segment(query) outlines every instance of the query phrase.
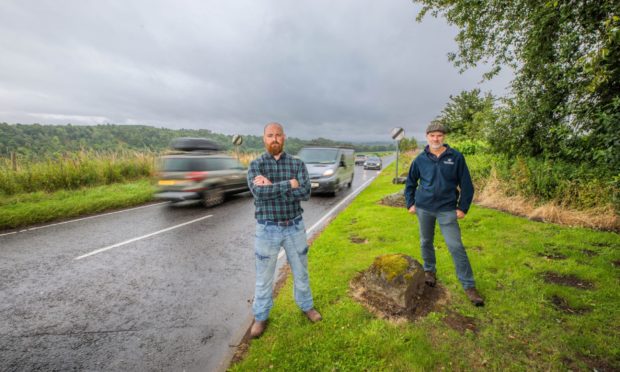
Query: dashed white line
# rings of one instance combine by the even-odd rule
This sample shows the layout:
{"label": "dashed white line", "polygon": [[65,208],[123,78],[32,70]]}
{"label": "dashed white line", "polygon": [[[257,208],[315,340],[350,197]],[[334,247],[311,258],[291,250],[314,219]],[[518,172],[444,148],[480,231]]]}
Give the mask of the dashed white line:
{"label": "dashed white line", "polygon": [[167,203],[167,202],[158,203],[137,207],[111,212],[80,218],[61,222],[40,226],[24,229],[7,233],[0,234],[2,236],[14,234],[36,230],[55,226],[91,219],[121,213],[135,210],[145,208],[147,208]]}
{"label": "dashed white line", "polygon": [[214,215],[207,215],[187,222],[164,229],[148,234],[138,237],[134,238],[112,245],[92,251],[92,252],[74,258],[75,260],[79,260],[99,253],[131,243],[140,240],[165,232],[184,226],[190,224],[212,217]]}

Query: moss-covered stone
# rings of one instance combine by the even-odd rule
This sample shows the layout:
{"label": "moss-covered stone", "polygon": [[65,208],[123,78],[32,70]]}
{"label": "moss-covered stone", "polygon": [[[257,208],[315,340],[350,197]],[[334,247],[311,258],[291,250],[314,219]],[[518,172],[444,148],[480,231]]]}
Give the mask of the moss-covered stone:
{"label": "moss-covered stone", "polygon": [[417,300],[424,290],[424,272],[421,264],[414,259],[404,254],[390,254],[377,257],[369,269],[362,273],[360,281],[365,290],[369,291],[402,309],[408,311],[416,307]]}
{"label": "moss-covered stone", "polygon": [[401,254],[389,254],[385,255],[376,257],[373,263],[373,269],[383,274],[382,276],[389,282],[391,282],[396,278],[400,276],[404,275],[409,267],[409,263],[405,255]]}

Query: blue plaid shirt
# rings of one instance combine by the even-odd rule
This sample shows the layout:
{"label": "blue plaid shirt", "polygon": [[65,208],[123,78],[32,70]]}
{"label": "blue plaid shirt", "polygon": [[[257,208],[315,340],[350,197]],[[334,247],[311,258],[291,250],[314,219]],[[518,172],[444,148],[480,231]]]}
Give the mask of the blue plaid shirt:
{"label": "blue plaid shirt", "polygon": [[[303,161],[283,152],[278,161],[271,154],[265,153],[251,162],[247,176],[247,180],[250,190],[255,198],[254,203],[256,208],[254,217],[258,220],[265,220],[280,221],[293,219],[301,215],[303,211],[300,204],[300,200],[309,200],[311,189],[307,168]],[[272,185],[257,186],[253,184],[253,180],[257,175],[262,175],[271,181]],[[299,187],[295,189],[291,188],[290,179],[296,179],[299,183]]]}

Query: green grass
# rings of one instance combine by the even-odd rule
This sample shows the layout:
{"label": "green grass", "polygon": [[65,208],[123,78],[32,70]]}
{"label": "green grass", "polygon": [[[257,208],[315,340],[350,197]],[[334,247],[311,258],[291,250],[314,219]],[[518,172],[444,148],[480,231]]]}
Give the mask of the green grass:
{"label": "green grass", "polygon": [[[297,308],[292,298],[292,277],[288,280],[275,302],[266,333],[260,339],[252,341],[244,360],[230,367],[235,371],[277,370],[286,371],[318,371],[329,370],[352,371],[469,370],[473,369],[514,370],[620,369],[620,268],[616,266],[620,258],[620,235],[529,221],[508,214],[474,206],[461,224],[463,239],[473,266],[478,288],[487,300],[484,308],[473,307],[466,299],[455,275],[451,258],[438,231],[436,237],[439,282],[449,290],[451,298],[444,313],[434,312],[414,323],[396,325],[376,318],[348,295],[349,281],[360,271],[369,267],[376,256],[391,253],[404,253],[420,260],[417,220],[404,210],[376,204],[385,195],[401,190],[403,185],[391,185],[394,170],[391,164],[312,244],[309,259],[310,276],[316,307],[324,316],[322,323],[310,324]],[[588,290],[546,283],[541,275],[548,271],[574,275],[594,283],[594,289]],[[448,311],[474,318],[477,331],[457,332],[442,321]],[[579,316],[556,310],[551,301],[554,295],[563,297],[572,308],[587,307],[590,311]],[[353,244],[349,238],[353,235],[369,240],[367,244]],[[543,257],[565,255],[565,259],[551,259]]]}
{"label": "green grass", "polygon": [[80,216],[86,214],[96,213],[111,209],[127,207],[142,204],[152,199],[154,189],[150,180],[142,180],[131,183],[116,184],[66,191],[59,191],[51,193],[39,192],[0,197],[0,230],[25,226],[33,224]]}

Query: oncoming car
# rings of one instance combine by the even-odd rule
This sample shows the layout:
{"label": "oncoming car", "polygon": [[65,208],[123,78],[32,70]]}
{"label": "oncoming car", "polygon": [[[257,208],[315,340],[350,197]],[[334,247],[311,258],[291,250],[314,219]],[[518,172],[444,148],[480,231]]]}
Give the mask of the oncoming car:
{"label": "oncoming car", "polygon": [[310,179],[312,193],[328,193],[334,195],[340,190],[346,187],[351,188],[354,175],[354,164],[353,155],[354,151],[352,148],[338,147],[304,147],[299,152],[297,157],[304,161],[307,167]]}
{"label": "oncoming car", "polygon": [[248,191],[247,179],[247,169],[236,159],[216,149],[206,149],[198,145],[198,150],[193,147],[186,147],[182,150],[161,157],[158,184],[158,192],[153,196],[157,199],[175,202],[190,200],[200,200],[204,206],[211,207],[222,203],[227,195]]}
{"label": "oncoming car", "polygon": [[382,166],[382,160],[378,157],[370,157],[365,161],[364,166],[364,170],[370,169],[381,170]]}
{"label": "oncoming car", "polygon": [[367,158],[367,155],[362,154],[359,154],[355,155],[355,164],[356,166],[360,165],[364,165],[365,162]]}

